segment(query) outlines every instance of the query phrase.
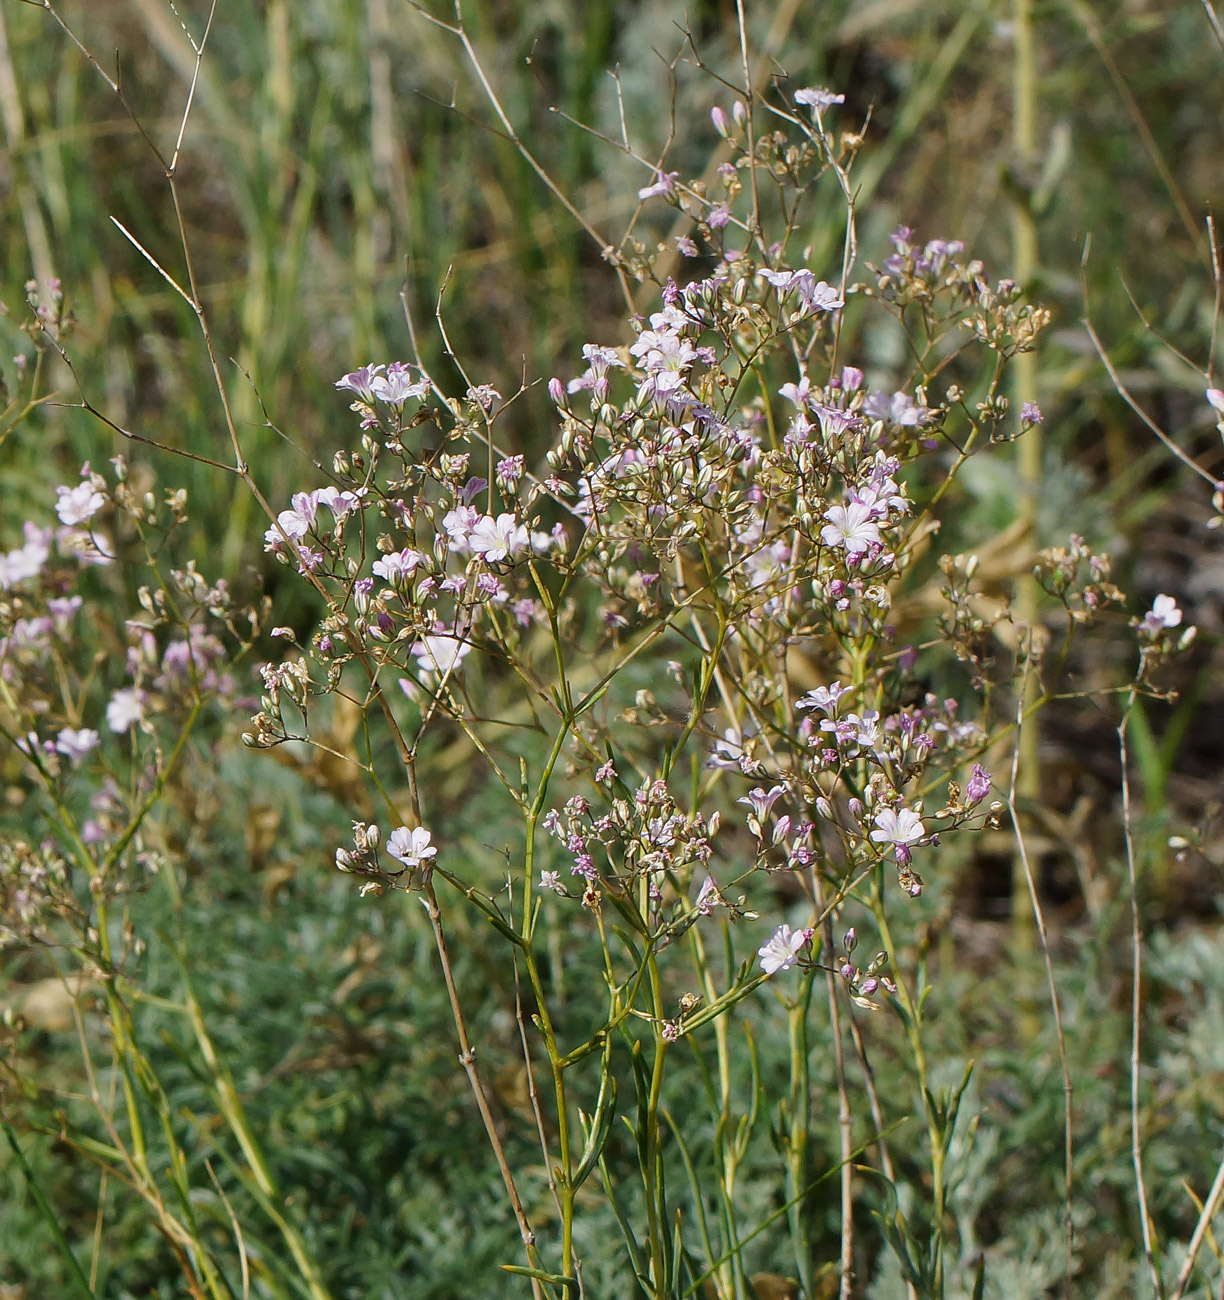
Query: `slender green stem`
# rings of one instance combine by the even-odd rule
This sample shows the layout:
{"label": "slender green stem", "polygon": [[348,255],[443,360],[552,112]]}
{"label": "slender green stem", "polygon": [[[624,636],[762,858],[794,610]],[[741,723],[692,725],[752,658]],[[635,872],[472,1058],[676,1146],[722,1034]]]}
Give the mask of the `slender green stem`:
{"label": "slender green stem", "polygon": [[[1013,0],[1013,146],[1016,175],[1013,191],[1013,276],[1027,292],[1037,267],[1037,230],[1027,178],[1036,154],[1037,79],[1033,6],[1032,0]],[[1029,429],[1017,444],[1017,467],[1021,489],[1020,514],[1031,537],[1034,533],[1042,476],[1042,442],[1039,424]],[[1040,800],[1040,732],[1035,719],[1021,733],[1017,792],[1027,811]],[[1013,873],[1012,908],[1014,942],[1018,953],[1031,953],[1035,936],[1025,877],[1018,864]],[[1036,354],[1028,351],[1013,358],[1012,401],[1017,416],[1023,404],[1038,400]],[[1018,623],[1030,629],[1038,627],[1041,590],[1035,578],[1027,575],[1019,579],[1016,604]],[[1029,712],[1041,690],[1038,672],[1030,671],[1023,674],[1025,712]],[[1030,630],[1026,649],[1033,652],[1033,634]]]}

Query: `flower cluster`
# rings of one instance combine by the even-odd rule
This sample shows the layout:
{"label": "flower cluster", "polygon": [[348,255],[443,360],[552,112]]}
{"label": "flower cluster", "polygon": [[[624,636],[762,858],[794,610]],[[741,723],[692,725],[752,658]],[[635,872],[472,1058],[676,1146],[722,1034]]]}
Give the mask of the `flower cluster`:
{"label": "flower cluster", "polygon": [[383,836],[377,824],[353,821],[353,848],[338,847],[335,854],[335,864],[338,870],[364,878],[360,893],[380,895],[386,888],[419,889],[431,872],[438,849],[431,842],[431,832],[423,827],[398,827],[386,838],[385,849],[387,854],[399,867],[393,867],[384,863],[378,851]]}
{"label": "flower cluster", "polygon": [[[139,538],[147,555],[186,518],[186,495],[176,489],[159,503],[148,487],[135,488],[125,458],[115,457],[110,476],[83,465],[78,483],[56,488],[54,509],[59,525],[26,519],[22,544],[0,555],[0,728],[26,761],[20,778],[57,807],[57,836],[68,826],[97,869],[129,843],[143,876],[151,863],[139,826],[151,794],[166,773],[167,749],[177,751],[186,729],[207,702],[232,708],[237,696],[232,661],[260,630],[264,607],[236,605],[224,580],[210,585],[193,563],[163,573],[152,559],[147,562],[149,581],[137,591],[138,606],[125,620],[113,617],[119,592],[110,585],[119,555]],[[127,887],[120,872],[94,876],[92,887],[117,893]],[[132,771],[121,784],[109,771],[120,754],[132,762]]]}
{"label": "flower cluster", "polygon": [[[944,558],[944,640],[970,669],[970,701],[929,696],[916,678],[917,652],[899,638],[897,612],[935,525],[926,512],[968,454],[1041,422],[1032,405],[1012,419],[1000,387],[1007,360],[1032,346],[1049,317],[1008,281],[992,282],[956,239],[918,241],[910,229],[894,230],[891,253],[866,282],[785,256],[793,240],[764,244],[744,218],[742,172],[766,167],[780,188],[797,193],[827,173],[844,180],[859,142],[826,128],[842,96],[810,87],[779,118],[794,130],[749,134],[743,104],[711,115],[731,154],[712,188],[658,166],[639,194],[642,204],[668,203],[692,218],[675,251],[702,269],[656,277],[660,299],[621,342],[589,341],[571,371],[547,382],[558,434],[538,469],[501,441],[502,396],[485,384],[448,396],[418,365],[372,363],[337,380],[361,419],[358,444],[335,452],[329,482],[303,488],[275,516],[265,546],[322,594],[327,610],[303,654],[263,670],[263,700],[248,740],[262,748],[299,736],[282,711],[291,701],[309,733],[308,702],[354,673],[413,753],[434,718],[450,719],[490,756],[478,682],[515,674],[534,716],[561,727],[566,772],[595,774],[593,791],[555,800],[542,825],[568,855],[569,871],[548,865],[537,885],[596,910],[612,904],[659,943],[718,906],[732,919],[747,914],[715,881],[782,872],[833,883],[837,907],[883,859],[892,862],[905,895],[924,890],[914,860],[942,834],[992,823],[991,777],[977,762],[989,742],[991,718],[974,714],[972,691],[985,686],[984,641],[1009,609],[984,610],[973,557]],[[922,327],[909,372],[874,377],[842,358],[841,315],[853,297]],[[1086,585],[1054,556],[1043,571],[1067,606],[1086,613],[1115,598],[1105,559],[1083,551]],[[375,888],[399,878],[379,862],[377,829],[365,826],[336,861]],[[646,650],[668,673],[597,719],[593,700],[618,698],[617,674]],[[706,740],[703,797],[681,810],[672,766],[689,743]],[[775,973],[793,965],[807,941],[787,930],[760,951]],[[647,247],[630,241],[605,255],[629,275],[655,276]],[[715,847],[721,814],[698,811],[725,790],[746,812]],[[578,703],[575,653],[595,672],[593,696]],[[797,690],[790,669],[807,658],[817,680]],[[930,813],[919,794],[943,783],[947,800]],[[641,774],[632,791],[616,773],[628,763]],[[716,870],[733,853],[748,865]],[[423,858],[405,864],[418,881]]]}
{"label": "flower cluster", "polygon": [[[562,844],[571,862],[570,874],[581,882],[582,903],[589,908],[601,908],[605,896],[639,910],[647,927],[654,932],[663,923],[665,911],[670,918],[708,915],[714,906],[730,907],[706,870],[714,854],[713,843],[722,818],[682,814],[664,782],[655,780],[639,787],[630,798],[612,798],[609,810],[596,817],[589,799],[575,794],[561,809],[550,809],[541,823],[545,831]],[[695,902],[676,911],[680,894],[698,874],[705,876]],[[559,882],[554,872],[541,883],[555,889]]]}

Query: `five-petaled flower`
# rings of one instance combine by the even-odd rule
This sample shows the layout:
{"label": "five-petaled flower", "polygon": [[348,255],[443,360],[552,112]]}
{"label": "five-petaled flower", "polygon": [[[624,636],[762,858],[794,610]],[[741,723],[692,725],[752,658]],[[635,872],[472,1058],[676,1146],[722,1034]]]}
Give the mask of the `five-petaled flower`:
{"label": "five-petaled flower", "polygon": [[523,552],[529,545],[529,534],[526,527],[518,523],[513,513],[501,513],[495,519],[491,516],[483,516],[472,527],[466,539],[470,549],[489,563],[505,560]]}
{"label": "five-petaled flower", "polygon": [[418,826],[410,830],[401,826],[391,833],[386,842],[387,852],[407,868],[416,868],[436,856],[437,849],[430,844],[431,832],[423,827]]}
{"label": "five-petaled flower", "polygon": [[85,523],[105,505],[105,497],[95,489],[90,479],[86,479],[74,487],[59,486],[56,490],[58,495],[56,510],[58,516],[63,523],[70,526]]}
{"label": "five-petaled flower", "polygon": [[872,520],[872,508],[860,502],[850,502],[844,505],[834,505],[824,512],[824,518],[831,521],[821,529],[821,537],[826,545],[843,549],[850,555],[858,555],[867,551],[871,545],[881,545],[881,539],[877,525]]}
{"label": "five-petaled flower", "polygon": [[912,860],[908,845],[924,837],[925,829],[920,816],[912,810],[902,807],[898,809],[885,808],[876,813],[870,839],[874,842],[893,845],[897,862],[904,866]]}
{"label": "five-petaled flower", "polygon": [[776,928],[770,938],[758,951],[759,965],[767,976],[789,969],[797,962],[800,952],[811,939],[812,931],[807,929],[792,930],[790,926],[784,923]]}

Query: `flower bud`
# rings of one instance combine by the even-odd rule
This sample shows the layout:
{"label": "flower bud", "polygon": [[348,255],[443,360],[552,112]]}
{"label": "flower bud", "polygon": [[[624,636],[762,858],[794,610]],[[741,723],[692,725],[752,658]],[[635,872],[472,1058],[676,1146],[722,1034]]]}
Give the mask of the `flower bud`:
{"label": "flower bud", "polygon": [[710,116],[713,125],[718,134],[725,139],[730,138],[730,126],[726,116],[721,107],[716,105],[711,110]]}

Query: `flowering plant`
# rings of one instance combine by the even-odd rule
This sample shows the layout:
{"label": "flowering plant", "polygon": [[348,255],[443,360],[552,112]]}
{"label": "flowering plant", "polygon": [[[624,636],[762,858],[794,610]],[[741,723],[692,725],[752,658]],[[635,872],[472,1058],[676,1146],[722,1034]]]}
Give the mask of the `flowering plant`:
{"label": "flowering plant", "polygon": [[[896,1204],[881,1217],[911,1294],[944,1294],[952,1149],[971,1075],[941,1088],[923,1050],[930,983],[900,937],[942,888],[939,845],[992,829],[1016,806],[999,762],[1025,722],[1025,679],[1053,680],[1041,628],[1021,625],[1006,595],[1030,571],[1065,614],[1067,642],[1123,599],[1106,558],[1082,541],[989,566],[937,544],[970,457],[1001,454],[1043,419],[1031,401],[1014,411],[1005,393],[1010,362],[1035,347],[1050,315],[952,241],[898,228],[882,261],[860,262],[852,172],[863,134],[836,128],[844,96],[812,87],[750,95],[710,114],[724,154],[712,185],[655,162],[637,196],[645,214],[668,204],[686,229],[661,251],[630,237],[603,252],[635,307],[621,337],[592,341],[547,386],[556,428],[539,455],[509,444],[507,414],[518,399],[464,374],[455,390],[422,359],[364,364],[334,381],[356,419],[326,468],[269,508],[262,549],[322,610],[309,632],[271,624],[268,600],[236,601],[225,582],[161,564],[162,545],[187,519],[184,493],[155,494],[125,457],[66,486],[0,559],[0,723],[55,829],[41,844],[6,843],[0,857],[7,944],[62,944],[102,988],[133,1137],[106,1150],[180,1255],[192,1294],[226,1295],[220,1250],[193,1225],[194,1175],[172,1126],[168,1098],[132,1028],[142,941],[116,918],[125,898],[160,876],[176,891],[175,852],[152,818],[212,706],[254,714],[242,739],[252,750],[339,758],[378,811],[355,807],[351,838],[327,855],[374,906],[423,905],[464,1069],[522,1241],[522,1257],[504,1266],[541,1296],[584,1294],[583,1199],[594,1186],[614,1209],[635,1284],[648,1296],[747,1295],[744,1247],[768,1222],[734,1195],[765,1092],[749,1035],[753,1095],[739,1097],[732,1027],[773,996],[785,1012],[790,1058],[769,1134],[782,1159],[791,1266],[809,1297],[823,1285],[810,1205],[818,1181],[808,1029],[816,989],[826,996],[842,1112],[838,1137],[843,1295],[853,1274],[854,1144],[840,1029],[848,1016],[862,1062],[868,1146]],[[472,908],[507,951],[549,1209],[532,1200],[510,1159],[452,959],[453,933]],[[279,1233],[307,1293],[320,1300],[328,1286],[209,1035],[184,962],[184,1006],[251,1197]],[[891,1164],[879,1096],[854,1013],[887,1010],[911,1054],[931,1169],[919,1198]],[[503,879],[462,849],[459,819],[432,780],[439,736],[499,792],[517,824]],[[123,564],[147,567],[131,616],[100,629],[108,664],[84,662],[72,633],[94,583]],[[694,1053],[707,1082],[712,1147],[704,1182],[668,1089],[681,1050]],[[1132,693],[1192,635],[1173,599],[1162,594],[1133,625],[1141,658]],[[566,1016],[560,936],[586,935],[600,961],[581,1017]],[[804,249],[805,205],[828,188],[842,196],[839,256]],[[851,346],[863,318],[887,321],[907,343],[904,365],[876,371]],[[146,1157],[142,1112],[165,1121],[169,1174]],[[362,742],[338,751],[329,727],[341,706],[360,716]],[[59,313],[39,307],[39,338],[65,358]],[[258,699],[243,699],[244,661],[259,648]],[[631,1129],[632,1178],[615,1150],[619,1115]],[[227,407],[237,475],[257,491]],[[856,966],[859,932],[877,935],[875,956]],[[717,1223],[706,1218],[711,1181],[719,1191]]]}

